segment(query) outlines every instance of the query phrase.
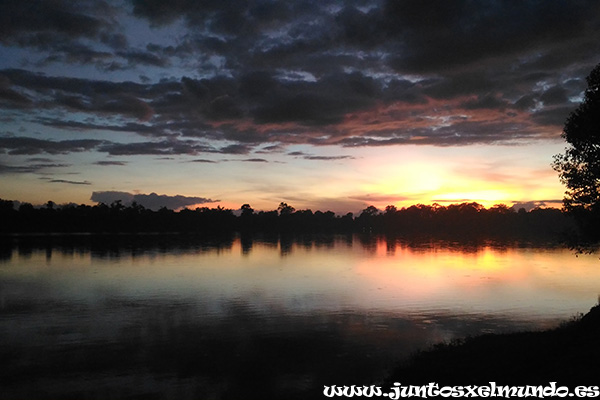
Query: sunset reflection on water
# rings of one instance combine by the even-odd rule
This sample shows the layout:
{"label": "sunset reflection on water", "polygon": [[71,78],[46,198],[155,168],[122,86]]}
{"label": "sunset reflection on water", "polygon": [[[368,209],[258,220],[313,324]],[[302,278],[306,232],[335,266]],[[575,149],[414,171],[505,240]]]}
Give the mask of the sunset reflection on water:
{"label": "sunset reflection on water", "polygon": [[[322,382],[364,383],[381,378],[390,366],[414,352],[438,342],[482,333],[548,328],[587,310],[596,302],[600,286],[600,262],[596,256],[575,256],[569,249],[494,242],[459,243],[364,236],[311,236],[271,238],[229,237],[219,241],[174,237],[168,239],[148,236],[118,241],[79,238],[47,243],[17,237],[0,262],[0,353],[14,367],[2,377],[13,396],[46,398],[75,393],[72,371],[80,370],[90,382],[104,385],[103,395],[118,392],[127,395],[164,393],[164,381],[194,395],[233,399],[244,387],[271,381],[271,388],[292,386],[308,398]],[[123,384],[123,379],[149,381],[142,391]],[[33,379],[45,382],[39,387],[25,389],[18,382]],[[92,385],[81,389],[86,394],[100,395]],[[268,392],[263,397],[279,398],[277,392]],[[247,376],[241,372],[250,370],[255,374]],[[53,370],[65,371],[56,377]]]}

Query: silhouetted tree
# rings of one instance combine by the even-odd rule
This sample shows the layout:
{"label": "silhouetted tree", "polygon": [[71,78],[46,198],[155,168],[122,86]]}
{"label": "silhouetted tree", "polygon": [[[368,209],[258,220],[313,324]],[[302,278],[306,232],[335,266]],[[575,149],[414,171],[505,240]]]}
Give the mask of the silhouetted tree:
{"label": "silhouetted tree", "polygon": [[4,213],[5,212],[12,212],[14,209],[14,203],[13,201],[5,200],[0,199],[0,212]]}
{"label": "silhouetted tree", "polygon": [[241,207],[241,214],[243,217],[247,217],[252,215],[254,212],[254,211],[249,204],[243,204]]}
{"label": "silhouetted tree", "polygon": [[387,205],[385,209],[385,214],[388,215],[392,215],[396,213],[397,211],[397,207],[393,205]]}
{"label": "silhouetted tree", "polygon": [[565,139],[568,144],[564,154],[555,155],[553,167],[559,174],[560,180],[567,188],[563,202],[565,210],[573,214],[580,224],[589,239],[600,239],[600,63],[591,72],[586,79],[588,84],[583,100],[579,107],[571,113],[566,122],[561,136]]}
{"label": "silhouetted tree", "polygon": [[0,199],[0,219],[4,225],[5,224],[10,225],[14,224],[18,216],[18,212],[14,208],[14,201],[4,200]]}
{"label": "silhouetted tree", "polygon": [[420,204],[399,210],[390,205],[382,212],[373,206],[368,206],[356,219],[351,212],[340,218],[330,211],[297,210],[285,203],[281,203],[279,210],[254,212],[248,204],[241,206],[242,214],[238,217],[230,210],[222,207],[173,210],[163,207],[157,211],[147,209],[136,203],[125,205],[117,201],[109,205],[101,203],[94,206],[71,204],[57,205],[49,201],[45,206],[35,207],[28,203],[21,203],[18,209],[14,208],[15,202],[0,199],[0,233],[21,232],[60,232],[121,233],[151,232],[224,234],[238,231],[247,235],[257,231],[262,234],[329,233],[347,233],[356,232],[398,235],[449,235],[455,237],[463,235],[482,237],[548,237],[558,235],[562,230],[571,229],[571,221],[559,209],[535,209],[530,212],[523,210],[518,213],[504,205],[497,205],[487,210],[477,203],[466,203],[446,206]]}
{"label": "silhouetted tree", "polygon": [[360,217],[364,216],[367,217],[374,217],[378,215],[379,214],[379,210],[374,206],[370,205],[362,211]]}
{"label": "silhouetted tree", "polygon": [[284,202],[281,202],[278,208],[280,215],[288,215],[292,214],[295,210],[295,208],[291,206]]}
{"label": "silhouetted tree", "polygon": [[490,213],[497,214],[509,214],[515,211],[507,206],[508,205],[502,204],[497,204],[488,209],[489,214]]}

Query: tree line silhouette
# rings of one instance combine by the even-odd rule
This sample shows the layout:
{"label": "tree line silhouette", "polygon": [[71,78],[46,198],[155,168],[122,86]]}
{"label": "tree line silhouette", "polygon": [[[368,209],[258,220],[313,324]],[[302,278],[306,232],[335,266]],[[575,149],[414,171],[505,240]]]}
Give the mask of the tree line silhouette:
{"label": "tree line silhouette", "polygon": [[86,233],[191,232],[206,233],[229,232],[327,232],[331,233],[354,232],[397,234],[454,235],[479,237],[483,236],[556,238],[575,229],[575,224],[568,215],[555,208],[536,208],[530,211],[523,209],[517,211],[503,204],[487,208],[477,203],[452,204],[447,206],[419,204],[399,209],[390,204],[382,211],[373,206],[367,207],[356,216],[350,212],[341,216],[329,211],[297,210],[286,203],[281,203],[277,210],[256,212],[249,204],[244,204],[238,212],[221,207],[172,210],[165,207],[154,211],[134,202],[130,205],[123,205],[119,200],[109,205],[102,203],[93,206],[82,204],[57,205],[50,201],[40,208],[27,203],[22,203],[16,207],[13,201],[0,199],[1,233]]}

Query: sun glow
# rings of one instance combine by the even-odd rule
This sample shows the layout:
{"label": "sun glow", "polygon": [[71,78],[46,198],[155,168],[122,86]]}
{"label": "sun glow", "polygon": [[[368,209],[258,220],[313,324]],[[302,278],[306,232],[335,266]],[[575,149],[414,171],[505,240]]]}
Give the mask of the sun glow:
{"label": "sun glow", "polygon": [[370,193],[377,193],[383,195],[390,195],[402,193],[409,194],[417,194],[439,190],[444,180],[442,172],[430,167],[419,165],[404,165],[398,167],[394,170],[389,172],[389,176],[384,177],[371,184],[367,184],[362,187],[363,190]]}
{"label": "sun glow", "polygon": [[390,204],[399,207],[416,204],[478,202],[487,208],[500,203],[511,204],[511,202],[522,197],[521,191],[512,185],[495,182],[487,182],[455,175],[451,176],[443,171],[431,167],[423,168],[418,166],[413,174],[406,170],[404,174],[397,175],[392,179],[386,179],[363,187],[364,192],[371,193],[376,206],[380,208]]}
{"label": "sun glow", "polygon": [[[533,168],[538,161],[532,150],[526,146],[522,148],[511,148],[512,152],[509,157],[500,149],[485,149],[476,146],[457,149],[436,148],[427,146],[408,146],[403,148],[363,150],[364,155],[357,163],[363,176],[362,185],[358,186],[363,195],[354,197],[363,200],[367,204],[382,209],[389,205],[393,205],[399,208],[419,204],[430,204],[438,203],[445,206],[453,203],[476,202],[488,208],[498,204],[504,204],[510,207],[515,203],[524,203],[535,199],[552,206],[561,205],[555,199],[562,198],[562,188],[554,172],[549,166],[542,168]],[[546,152],[550,153],[555,150],[550,145]],[[462,157],[456,158],[458,151]]]}
{"label": "sun glow", "polygon": [[472,202],[476,202],[488,208],[496,204],[510,202],[516,197],[508,192],[500,189],[490,189],[488,190],[483,190],[459,192],[449,192],[438,194],[432,199],[434,202],[441,203],[453,203]]}

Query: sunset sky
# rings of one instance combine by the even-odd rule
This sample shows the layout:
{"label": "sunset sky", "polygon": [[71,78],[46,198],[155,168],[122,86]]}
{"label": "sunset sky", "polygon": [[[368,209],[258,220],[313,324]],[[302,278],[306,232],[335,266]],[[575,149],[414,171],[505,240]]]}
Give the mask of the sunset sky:
{"label": "sunset sky", "polygon": [[356,212],[371,204],[378,207],[475,201],[488,207],[497,203],[560,206],[564,190],[551,166],[552,157],[566,147],[560,136],[566,117],[581,101],[587,74],[600,60],[600,2],[596,1],[324,1],[126,0],[120,1],[2,0],[0,8],[0,198],[40,204],[49,201],[93,204],[121,199],[155,207],[161,202],[170,208],[220,205],[237,210],[244,202],[259,210],[273,210],[283,201],[299,209]]}

